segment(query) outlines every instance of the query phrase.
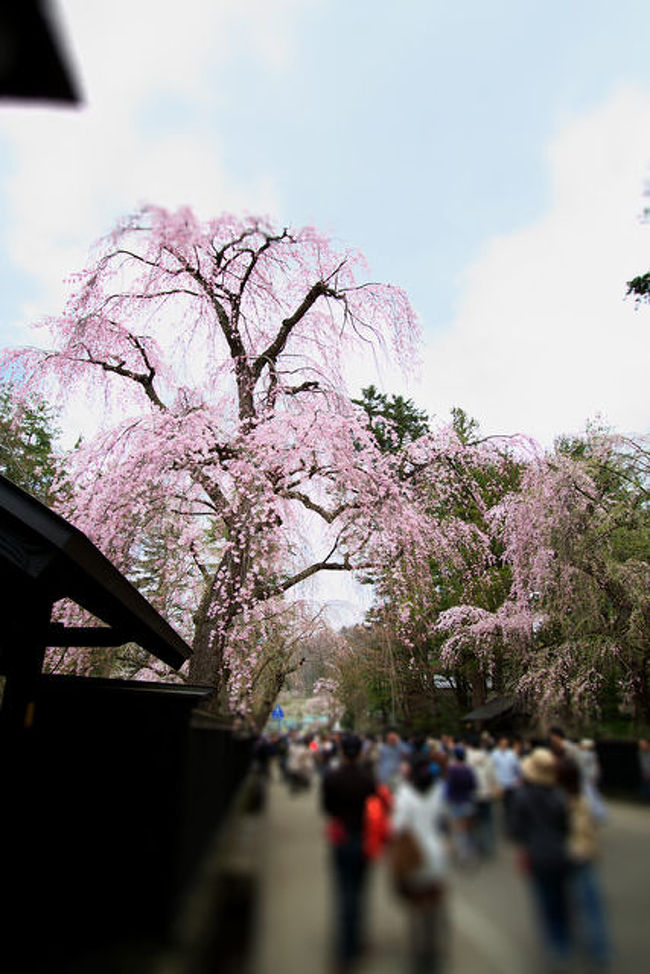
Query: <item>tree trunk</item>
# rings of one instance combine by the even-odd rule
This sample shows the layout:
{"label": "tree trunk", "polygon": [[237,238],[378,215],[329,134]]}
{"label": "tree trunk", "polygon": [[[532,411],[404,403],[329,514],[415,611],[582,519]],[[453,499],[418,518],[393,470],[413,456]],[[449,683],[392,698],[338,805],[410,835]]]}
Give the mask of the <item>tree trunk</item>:
{"label": "tree trunk", "polygon": [[472,710],[476,709],[486,703],[487,694],[485,678],[482,673],[477,671],[471,674],[471,690]]}
{"label": "tree trunk", "polygon": [[461,675],[455,672],[453,679],[454,679],[455,691],[458,705],[462,715],[471,709],[471,705],[470,688],[467,680]]}

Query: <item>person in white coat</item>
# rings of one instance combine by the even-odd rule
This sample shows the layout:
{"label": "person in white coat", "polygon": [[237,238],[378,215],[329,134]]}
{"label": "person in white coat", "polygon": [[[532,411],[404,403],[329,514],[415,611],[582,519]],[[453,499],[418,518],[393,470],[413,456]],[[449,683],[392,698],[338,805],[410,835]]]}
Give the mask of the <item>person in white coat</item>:
{"label": "person in white coat", "polygon": [[484,857],[491,857],[495,851],[496,839],[494,817],[494,804],[500,792],[495,770],[489,746],[486,742],[483,746],[467,748],[467,762],[474,772],[477,784],[474,795],[475,807],[475,816],[473,824],[473,838],[477,851]]}
{"label": "person in white coat", "polygon": [[392,825],[396,851],[403,833],[409,833],[418,852],[417,861],[406,875],[400,874],[397,891],[408,907],[410,928],[410,951],[413,974],[432,974],[441,970],[445,952],[446,928],[446,896],[449,861],[446,836],[443,830],[448,815],[439,763],[427,757],[415,759],[409,777],[400,784],[396,792]]}

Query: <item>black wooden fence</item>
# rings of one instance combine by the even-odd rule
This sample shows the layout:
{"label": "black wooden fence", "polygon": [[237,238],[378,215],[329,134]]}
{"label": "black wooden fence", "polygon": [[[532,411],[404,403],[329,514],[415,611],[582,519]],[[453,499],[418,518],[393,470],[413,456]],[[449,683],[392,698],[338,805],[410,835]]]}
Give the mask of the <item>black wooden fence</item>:
{"label": "black wooden fence", "polygon": [[635,740],[603,739],[596,742],[596,749],[601,770],[600,787],[605,794],[609,793],[623,797],[635,798],[639,796],[641,781],[638,748],[638,744]]}
{"label": "black wooden fence", "polygon": [[[196,712],[207,692],[202,688],[107,680],[43,676],[35,704],[33,725],[20,741],[0,739],[3,774],[2,831],[4,850],[1,872],[5,906],[2,915],[3,953],[12,945],[21,960],[16,970],[73,971],[123,970],[123,961],[114,966],[110,957],[146,957],[163,947],[179,904],[251,763],[251,741],[238,739],[218,722]],[[132,967],[144,971],[144,962]]]}

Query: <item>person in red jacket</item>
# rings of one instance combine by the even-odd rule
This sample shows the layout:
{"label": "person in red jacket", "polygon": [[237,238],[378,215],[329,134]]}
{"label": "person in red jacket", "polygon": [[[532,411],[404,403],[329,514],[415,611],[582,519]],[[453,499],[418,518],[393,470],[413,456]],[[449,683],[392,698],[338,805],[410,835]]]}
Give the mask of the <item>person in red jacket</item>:
{"label": "person in red jacket", "polygon": [[381,856],[391,835],[391,825],[390,816],[394,802],[393,794],[386,785],[379,784],[376,789],[376,793],[366,798],[363,833],[363,843],[364,853],[367,859],[376,860]]}
{"label": "person in red jacket", "polygon": [[331,845],[334,884],[336,928],[335,933],[335,958],[339,974],[347,974],[360,955],[362,946],[364,893],[366,882],[368,859],[364,846],[364,833],[367,800],[375,794],[375,781],[371,774],[359,762],[361,739],[354,735],[346,735],[341,742],[341,765],[325,774],[322,785],[322,808],[329,818],[327,833]]}

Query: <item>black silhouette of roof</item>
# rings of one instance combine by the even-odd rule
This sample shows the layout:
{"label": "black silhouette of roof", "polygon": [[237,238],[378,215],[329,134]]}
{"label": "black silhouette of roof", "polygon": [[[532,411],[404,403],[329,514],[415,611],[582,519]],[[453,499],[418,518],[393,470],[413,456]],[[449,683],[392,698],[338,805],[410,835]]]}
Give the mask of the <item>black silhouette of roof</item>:
{"label": "black silhouette of roof", "polygon": [[174,668],[179,668],[191,654],[190,647],[141,594],[83,533],[58,514],[4,476],[0,475],[0,588],[3,606],[3,622],[12,633],[20,633],[21,619],[40,605],[51,605],[57,600],[67,597],[99,619],[105,625],[68,627],[51,622],[46,635],[45,646],[118,646],[131,641]]}
{"label": "black silhouette of roof", "polygon": [[63,48],[61,34],[49,5],[42,0],[5,0],[0,9],[0,97],[25,100],[50,101],[74,105],[80,102],[77,86]]}

